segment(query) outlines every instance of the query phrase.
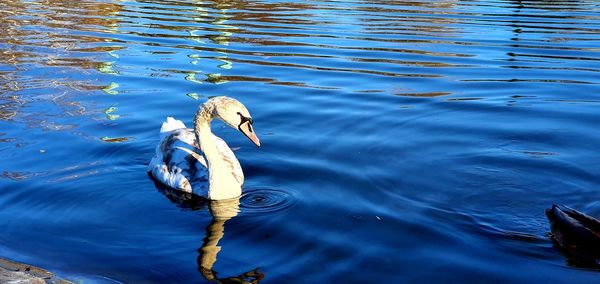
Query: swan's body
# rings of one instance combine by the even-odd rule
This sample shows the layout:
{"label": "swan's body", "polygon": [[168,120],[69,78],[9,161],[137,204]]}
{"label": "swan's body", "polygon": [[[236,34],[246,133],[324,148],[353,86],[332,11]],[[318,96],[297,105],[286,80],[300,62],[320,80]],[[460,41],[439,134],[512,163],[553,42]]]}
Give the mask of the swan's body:
{"label": "swan's body", "polygon": [[194,121],[194,129],[186,128],[183,122],[168,117],[161,127],[160,134],[161,141],[156,148],[156,153],[149,165],[149,170],[154,178],[159,182],[171,188],[191,193],[210,199],[216,200],[232,198],[241,195],[244,176],[239,162],[232,151],[222,139],[212,134],[210,124],[213,118],[219,118],[232,127],[236,127],[259,147],[260,143],[252,128],[252,120],[246,108],[239,101],[226,97],[214,97],[203,104],[196,114]]}
{"label": "swan's body", "polygon": [[[198,145],[193,129],[188,128],[179,120],[168,117],[161,128],[161,141],[156,150],[156,154],[150,163],[150,170],[154,178],[155,178],[168,187],[201,196],[208,197],[209,181],[209,175],[207,163],[201,150]],[[213,135],[214,140],[218,151],[237,182],[240,186],[243,184],[244,176],[239,162],[224,140],[218,137]]]}

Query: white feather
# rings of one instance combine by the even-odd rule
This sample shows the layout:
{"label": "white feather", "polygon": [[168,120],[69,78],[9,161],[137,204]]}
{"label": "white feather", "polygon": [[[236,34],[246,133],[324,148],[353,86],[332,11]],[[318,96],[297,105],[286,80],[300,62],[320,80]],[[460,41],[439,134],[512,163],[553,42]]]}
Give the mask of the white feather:
{"label": "white feather", "polygon": [[179,129],[186,128],[185,124],[180,120],[177,120],[172,117],[167,117],[165,122],[163,122],[163,123],[160,130],[160,136],[161,142],[164,138],[164,137],[174,130]]}

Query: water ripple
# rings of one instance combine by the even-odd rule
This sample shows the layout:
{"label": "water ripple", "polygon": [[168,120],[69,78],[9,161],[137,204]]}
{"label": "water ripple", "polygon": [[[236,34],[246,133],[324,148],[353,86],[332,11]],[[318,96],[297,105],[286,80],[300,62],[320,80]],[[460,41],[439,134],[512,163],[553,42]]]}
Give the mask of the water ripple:
{"label": "water ripple", "polygon": [[261,189],[251,189],[244,192],[240,198],[241,215],[263,215],[282,211],[294,205],[296,200],[292,194],[287,191],[269,188],[265,188]]}
{"label": "water ripple", "polygon": [[[194,259],[211,218],[190,210],[206,210],[205,204],[177,191],[164,193],[180,206],[173,206],[153,188],[144,171],[158,141],[157,129],[166,116],[174,116],[189,125],[199,103],[212,96],[227,95],[238,98],[250,108],[264,148],[251,150],[241,134],[215,123],[214,131],[235,149],[251,188],[242,195],[240,215],[257,217],[228,219],[220,245],[217,266],[263,266],[271,283],[302,282],[447,282],[467,276],[487,282],[597,281],[597,273],[555,268],[564,264],[547,239],[543,208],[557,201],[598,214],[598,171],[600,68],[600,5],[594,0],[522,1],[510,0],[423,1],[369,0],[250,1],[193,0],[36,0],[28,1],[0,1],[0,210],[1,243],[54,268],[59,247],[61,264],[77,275],[101,275],[127,283],[189,282],[199,276]],[[522,271],[502,269],[519,263],[546,278],[524,279]]]}

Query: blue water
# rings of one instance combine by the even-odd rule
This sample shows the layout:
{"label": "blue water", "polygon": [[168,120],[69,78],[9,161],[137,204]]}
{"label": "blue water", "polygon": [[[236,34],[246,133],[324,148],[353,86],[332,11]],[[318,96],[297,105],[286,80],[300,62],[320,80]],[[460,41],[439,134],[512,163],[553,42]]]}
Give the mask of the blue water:
{"label": "blue water", "polygon": [[[600,280],[597,270],[579,267],[553,245],[543,210],[555,202],[600,217],[600,7],[595,0],[545,1],[238,1],[92,0],[74,1],[34,0],[0,2],[0,256],[43,267],[75,281],[110,283],[204,283],[212,279],[238,276],[263,283],[438,283],[465,282],[592,283]],[[158,131],[164,118],[171,115],[189,124],[196,109],[207,98],[221,94],[237,98],[249,108],[263,146],[257,149],[243,135],[221,123],[213,123],[213,131],[233,147],[247,178],[237,217],[217,219],[207,205],[189,203],[155,186],[145,170],[158,142]],[[216,261],[206,270],[201,261],[212,254]]]}

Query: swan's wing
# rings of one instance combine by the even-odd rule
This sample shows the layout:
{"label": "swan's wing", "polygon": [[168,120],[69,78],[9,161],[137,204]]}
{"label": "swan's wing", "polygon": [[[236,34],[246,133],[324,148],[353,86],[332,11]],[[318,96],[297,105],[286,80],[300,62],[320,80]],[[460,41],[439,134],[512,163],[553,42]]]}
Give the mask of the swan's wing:
{"label": "swan's wing", "polygon": [[233,152],[224,140],[218,137],[213,135],[214,136],[217,148],[223,159],[228,168],[230,168],[232,173],[241,186],[244,181],[244,175],[242,169],[238,160]]}
{"label": "swan's wing", "polygon": [[165,133],[161,132],[164,137],[156,149],[156,154],[149,165],[149,169],[154,177],[159,181],[167,186],[187,192],[192,192],[204,196],[208,186],[208,173],[205,160],[199,152],[193,130],[184,128],[178,128]]}

